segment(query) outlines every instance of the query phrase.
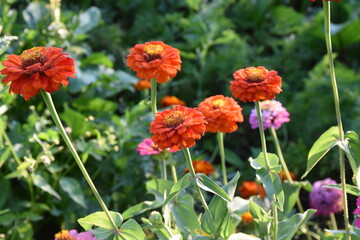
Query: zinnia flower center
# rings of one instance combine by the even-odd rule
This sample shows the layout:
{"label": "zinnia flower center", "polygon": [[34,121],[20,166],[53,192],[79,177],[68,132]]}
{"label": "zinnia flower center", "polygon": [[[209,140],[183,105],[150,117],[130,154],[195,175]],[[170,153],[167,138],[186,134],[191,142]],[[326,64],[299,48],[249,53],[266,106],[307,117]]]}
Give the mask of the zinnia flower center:
{"label": "zinnia flower center", "polygon": [[62,231],[56,234],[55,235],[55,239],[58,240],[76,240],[75,237],[74,237],[70,235],[68,230],[62,230]]}
{"label": "zinnia flower center", "polygon": [[167,127],[173,128],[179,125],[184,122],[184,120],[183,113],[180,111],[174,111],[165,116],[164,121]]}
{"label": "zinnia flower center", "polygon": [[149,44],[144,47],[144,56],[146,60],[147,61],[149,62],[154,60],[156,59],[160,59],[162,53],[164,49],[163,48],[161,45],[157,45]]}
{"label": "zinnia flower center", "polygon": [[212,102],[214,107],[219,108],[223,107],[225,105],[225,101],[222,99],[218,99],[216,100],[215,100]]}
{"label": "zinnia flower center", "polygon": [[246,78],[248,82],[252,83],[256,83],[264,81],[265,79],[264,73],[262,69],[248,69],[248,71],[246,73]]}
{"label": "zinnia flower center", "polygon": [[38,47],[35,47],[28,50],[23,51],[21,55],[20,54],[21,58],[23,67],[27,67],[37,63],[41,63],[42,66],[45,60],[45,57],[41,51],[42,50]]}

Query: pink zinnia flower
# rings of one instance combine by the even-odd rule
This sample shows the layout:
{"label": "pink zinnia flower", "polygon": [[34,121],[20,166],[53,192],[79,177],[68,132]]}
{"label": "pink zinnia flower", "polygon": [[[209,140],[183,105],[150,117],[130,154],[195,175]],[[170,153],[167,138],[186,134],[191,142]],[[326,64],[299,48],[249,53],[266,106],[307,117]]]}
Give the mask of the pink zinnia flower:
{"label": "pink zinnia flower", "polygon": [[79,232],[76,230],[69,230],[71,231],[65,230],[63,230],[56,234],[55,235],[55,240],[97,240],[96,238],[91,231],[77,233]]}
{"label": "pink zinnia flower", "polygon": [[[155,155],[159,154],[164,151],[159,149],[157,145],[155,144],[151,138],[146,138],[139,144],[137,149],[136,149],[140,154],[141,156],[148,155]],[[177,151],[171,150],[169,151],[171,152],[175,152]]]}
{"label": "pink zinnia flower", "polygon": [[341,189],[325,187],[322,185],[336,184],[336,181],[329,178],[323,180],[317,181],[313,184],[313,189],[310,193],[310,204],[311,208],[318,210],[314,215],[319,215],[328,216],[332,213],[340,213],[343,209],[343,195]]}
{"label": "pink zinnia flower", "polygon": [[[264,130],[269,129],[267,128],[273,127],[276,129],[280,128],[283,123],[288,122],[290,121],[289,116],[290,115],[280,102],[275,100],[268,100],[266,101],[260,102]],[[258,119],[257,116],[256,109],[252,109],[249,119],[250,124],[252,129],[255,129],[259,127]]]}
{"label": "pink zinnia flower", "polygon": [[355,222],[356,227],[360,229],[360,216],[359,218],[360,212],[360,195],[357,199],[356,203],[357,207],[354,211],[353,214],[354,214],[358,215]]}

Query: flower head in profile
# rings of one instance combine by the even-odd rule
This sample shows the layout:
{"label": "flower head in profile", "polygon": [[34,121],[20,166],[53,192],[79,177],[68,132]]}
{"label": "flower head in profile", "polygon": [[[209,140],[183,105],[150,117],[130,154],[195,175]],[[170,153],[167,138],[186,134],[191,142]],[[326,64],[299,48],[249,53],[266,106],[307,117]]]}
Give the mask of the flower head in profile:
{"label": "flower head in profile", "polygon": [[46,48],[44,47],[36,47],[23,51],[21,55],[10,54],[2,63],[5,68],[1,70],[1,74],[7,76],[1,81],[5,84],[11,82],[9,91],[10,93],[21,94],[25,100],[29,100],[36,95],[42,90],[51,93],[60,89],[60,85],[68,85],[68,77],[74,78],[75,68],[73,59],[67,56],[68,54],[62,52],[64,49],[53,47]]}
{"label": "flower head in profile", "polygon": [[177,72],[181,70],[181,63],[180,54],[179,50],[163,43],[162,41],[153,41],[151,42],[147,42],[144,44],[137,44],[132,48],[130,49],[130,53],[128,54],[126,63],[132,70],[136,72],[137,77],[143,80],[148,80],[148,81],[152,78],[156,79],[158,83],[163,83],[176,76]]}
{"label": "flower head in profile", "polygon": [[198,110],[204,114],[205,119],[208,123],[206,126],[206,132],[211,132],[216,133],[217,131],[227,133],[236,131],[238,128],[237,122],[243,122],[244,120],[242,113],[242,109],[234,99],[230,97],[226,97],[222,95],[215,95],[217,96],[208,97],[202,102],[198,105]]}
{"label": "flower head in profile", "polygon": [[360,196],[359,196],[356,201],[357,208],[354,210],[353,214],[356,214],[357,216],[355,222],[356,227],[360,229],[360,216],[359,218],[360,212]]}
{"label": "flower head in profile", "polygon": [[[156,155],[162,153],[163,151],[159,149],[157,145],[155,144],[151,138],[145,138],[138,146],[138,148],[136,149],[140,154],[141,156],[148,155]],[[176,151],[170,150],[170,152],[174,152]]]}
{"label": "flower head in profile", "polygon": [[[209,162],[205,160],[195,160],[193,161],[192,162],[193,166],[195,171],[195,173],[202,173],[208,176],[214,173],[215,173],[215,169],[213,165]],[[189,168],[188,170],[186,167],[185,172],[189,172]]]}
{"label": "flower head in profile", "polygon": [[264,187],[260,184],[255,181],[243,181],[241,186],[239,188],[239,193],[242,198],[247,199],[254,195],[258,195],[263,198],[267,195],[266,194]]}
{"label": "flower head in profile", "polygon": [[65,230],[63,230],[56,234],[55,235],[55,240],[97,240],[96,238],[91,231],[77,233],[79,232],[76,230],[69,230],[71,231]]}
{"label": "flower head in profile", "polygon": [[134,86],[137,91],[146,90],[144,89],[149,89],[151,88],[151,84],[149,80],[139,80]]}
{"label": "flower head in profile", "polygon": [[336,181],[329,178],[314,182],[312,191],[310,193],[310,204],[311,208],[318,210],[314,215],[319,215],[328,216],[332,213],[340,213],[343,209],[343,195],[341,189],[325,187],[322,185],[336,184]]}
{"label": "flower head in profile", "polygon": [[150,132],[153,133],[152,139],[161,151],[162,150],[169,148],[173,150],[179,150],[183,148],[183,147],[187,148],[191,147],[195,145],[195,140],[200,139],[203,135],[205,131],[206,127],[206,122],[202,113],[192,108],[184,107],[186,106],[175,105],[172,109],[168,109],[162,112],[156,113],[154,121],[150,125]]}
{"label": "flower head in profile", "polygon": [[275,96],[281,92],[282,78],[278,76],[277,72],[273,70],[269,71],[264,67],[260,66],[261,67],[249,67],[245,69],[241,69],[237,71],[233,74],[234,77],[234,81],[231,81],[230,89],[234,97],[244,102],[255,102],[263,100],[270,100],[275,98]]}
{"label": "flower head in profile", "polygon": [[[263,123],[264,130],[269,129],[267,128],[274,127],[275,129],[279,129],[282,125],[283,123],[291,121],[289,117],[290,115],[280,102],[275,100],[265,100],[267,101],[260,102],[261,111],[262,115]],[[255,107],[251,112],[249,119],[250,124],[252,129],[255,129],[259,127],[259,125],[257,115]]]}
{"label": "flower head in profile", "polygon": [[171,106],[176,105],[186,106],[186,103],[182,100],[181,100],[175,96],[165,96],[164,98],[160,100],[160,104],[162,108]]}

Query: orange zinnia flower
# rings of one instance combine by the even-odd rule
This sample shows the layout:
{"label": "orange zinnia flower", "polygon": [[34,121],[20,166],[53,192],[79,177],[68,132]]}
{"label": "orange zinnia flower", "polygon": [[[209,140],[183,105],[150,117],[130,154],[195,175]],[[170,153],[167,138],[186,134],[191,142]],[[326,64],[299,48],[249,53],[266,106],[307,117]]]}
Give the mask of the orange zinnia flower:
{"label": "orange zinnia flower", "polygon": [[150,132],[154,134],[152,137],[153,142],[157,145],[160,150],[163,150],[167,148],[171,148],[173,150],[179,150],[184,147],[187,148],[191,147],[195,145],[195,141],[201,138],[204,133],[206,128],[205,124],[207,123],[204,118],[201,112],[199,112],[194,109],[178,105],[174,105],[173,109],[168,109],[162,112],[156,113],[154,121],[150,125]]}
{"label": "orange zinnia flower", "polygon": [[163,83],[176,76],[177,72],[181,70],[181,63],[180,54],[179,50],[163,43],[164,42],[158,41],[153,41],[151,42],[147,42],[144,44],[137,44],[132,48],[130,50],[130,54],[128,54],[126,63],[131,69],[137,73],[137,77],[141,79],[149,80],[152,78],[156,79],[158,83]]}
{"label": "orange zinnia flower", "polygon": [[151,84],[149,80],[139,80],[134,86],[136,90],[140,91],[142,90],[149,89],[151,88]]}
{"label": "orange zinnia flower", "polygon": [[185,102],[181,100],[174,96],[165,96],[160,102],[160,104],[162,107],[166,107],[174,105],[179,105],[186,106]]}
{"label": "orange zinnia flower", "polygon": [[253,217],[250,212],[251,211],[247,211],[241,216],[242,220],[243,220],[247,223],[249,224],[253,222]]}
{"label": "orange zinnia flower", "polygon": [[242,113],[242,109],[232,97],[226,97],[222,95],[217,95],[205,99],[205,100],[198,105],[198,110],[204,114],[205,118],[208,123],[206,126],[206,132],[211,132],[215,133],[219,131],[220,132],[233,132],[237,130],[238,126],[235,122],[243,122],[244,120]]}
{"label": "orange zinnia flower", "polygon": [[[212,164],[207,161],[203,160],[194,160],[196,161],[192,161],[193,166],[195,171],[195,173],[202,173],[208,176],[211,174],[213,174],[215,171],[215,169]],[[189,168],[188,170],[186,167],[185,172],[189,172]]]}
{"label": "orange zinnia flower", "polygon": [[281,92],[282,81],[281,77],[277,75],[277,72],[273,70],[269,71],[265,68],[260,66],[256,68],[254,67],[249,67],[245,69],[241,69],[237,71],[233,74],[234,78],[234,81],[231,81],[230,89],[231,89],[233,96],[244,102],[255,102],[263,100],[270,100],[275,98],[275,96]]}
{"label": "orange zinnia flower", "polygon": [[267,195],[266,194],[264,187],[260,184],[254,181],[244,181],[240,187],[239,188],[239,192],[241,197],[247,199],[254,195],[261,195],[259,196],[263,198]]}
{"label": "orange zinnia flower", "polygon": [[50,93],[59,90],[60,84],[64,85],[68,85],[68,77],[74,78],[75,68],[73,59],[66,56],[69,54],[63,53],[61,48],[51,47],[47,48],[43,47],[35,47],[31,49],[23,51],[21,55],[10,54],[2,63],[5,68],[1,70],[1,75],[8,75],[2,80],[4,84],[11,82],[9,92],[17,94],[22,94],[25,100],[29,100],[32,97],[38,94],[41,89]]}

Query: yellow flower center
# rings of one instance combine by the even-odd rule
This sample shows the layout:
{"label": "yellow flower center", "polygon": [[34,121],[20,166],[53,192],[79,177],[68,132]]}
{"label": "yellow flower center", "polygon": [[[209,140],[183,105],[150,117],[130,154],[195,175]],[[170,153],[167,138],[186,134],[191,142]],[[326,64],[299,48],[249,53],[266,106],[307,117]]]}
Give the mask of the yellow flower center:
{"label": "yellow flower center", "polygon": [[165,123],[167,127],[173,128],[179,125],[184,122],[184,120],[183,113],[180,111],[173,111],[166,115],[164,119],[164,123]]}
{"label": "yellow flower center", "polygon": [[58,240],[77,240],[72,236],[70,235],[68,230],[63,230],[59,232],[60,233],[55,234],[55,239]]}
{"label": "yellow flower center", "polygon": [[43,65],[45,58],[45,57],[41,51],[41,48],[37,47],[35,47],[28,50],[23,51],[21,55],[22,65],[25,67],[27,67],[37,63],[41,63]]}
{"label": "yellow flower center", "polygon": [[161,45],[157,45],[149,44],[144,47],[144,55],[145,59],[149,62],[155,60],[155,59],[159,59],[161,57],[161,53],[162,53],[164,49],[163,48]]}
{"label": "yellow flower center", "polygon": [[219,108],[223,107],[225,105],[225,101],[222,99],[218,99],[216,100],[215,100],[212,102],[214,107]]}
{"label": "yellow flower center", "polygon": [[247,81],[251,83],[257,83],[265,80],[265,78],[264,73],[262,69],[258,69],[254,68],[255,69],[248,69],[248,71],[246,73],[247,76],[246,77]]}

